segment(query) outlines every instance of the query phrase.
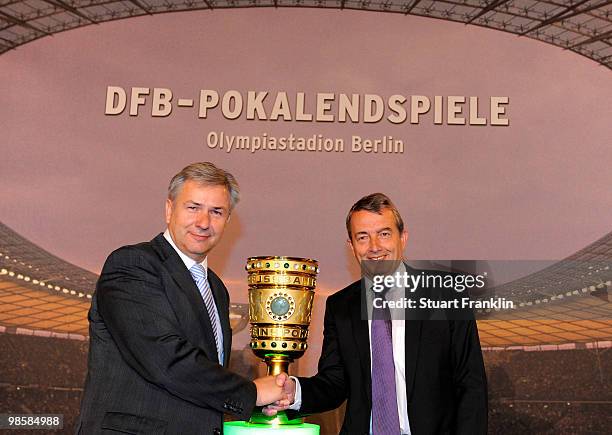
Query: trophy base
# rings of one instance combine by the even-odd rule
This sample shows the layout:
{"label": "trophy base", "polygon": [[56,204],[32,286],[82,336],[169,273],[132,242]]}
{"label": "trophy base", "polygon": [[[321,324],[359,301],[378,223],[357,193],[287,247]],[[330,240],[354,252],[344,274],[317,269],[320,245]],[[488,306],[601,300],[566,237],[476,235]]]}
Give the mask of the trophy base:
{"label": "trophy base", "polygon": [[266,424],[272,426],[281,425],[286,426],[291,426],[298,425],[304,423],[304,418],[289,419],[286,413],[283,411],[278,412],[276,416],[268,416],[264,415],[261,411],[255,411],[250,418],[249,423],[258,424]]}
{"label": "trophy base", "polygon": [[320,435],[320,427],[317,425],[307,423],[303,423],[292,425],[280,425],[262,424],[240,421],[224,422],[224,435],[269,435],[273,434],[292,435]]}

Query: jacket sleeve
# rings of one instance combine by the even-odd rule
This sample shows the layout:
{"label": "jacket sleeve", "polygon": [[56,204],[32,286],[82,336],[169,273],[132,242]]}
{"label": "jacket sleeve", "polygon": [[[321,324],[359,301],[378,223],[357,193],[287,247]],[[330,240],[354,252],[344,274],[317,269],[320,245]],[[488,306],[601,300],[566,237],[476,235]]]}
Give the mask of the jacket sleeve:
{"label": "jacket sleeve", "polygon": [[249,418],[254,408],[257,394],[255,384],[247,379],[224,368],[216,362],[210,361],[203,350],[189,342],[182,332],[177,317],[181,313],[174,313],[160,278],[158,261],[135,247],[126,247],[116,251],[109,256],[98,283],[95,296],[99,312],[124,361],[143,378],[173,395],[199,406],[232,413],[243,419]]}
{"label": "jacket sleeve", "polygon": [[454,433],[458,435],[487,435],[488,404],[486,376],[478,334],[476,320],[461,320],[459,321],[451,321],[452,337],[453,384],[456,401],[456,428]]}
{"label": "jacket sleeve", "polygon": [[336,321],[334,317],[333,298],[327,298],[324,320],[324,336],[321,354],[318,365],[318,373],[312,377],[299,377],[302,393],[302,405],[299,413],[318,413],[328,411],[339,407],[347,397],[347,382],[344,364],[340,350]]}

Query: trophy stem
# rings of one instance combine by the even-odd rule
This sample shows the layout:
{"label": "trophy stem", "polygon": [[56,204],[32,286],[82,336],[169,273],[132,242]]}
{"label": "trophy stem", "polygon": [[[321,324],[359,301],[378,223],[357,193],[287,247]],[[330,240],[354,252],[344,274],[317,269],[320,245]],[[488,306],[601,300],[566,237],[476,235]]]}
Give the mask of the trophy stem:
{"label": "trophy stem", "polygon": [[283,372],[288,374],[288,367],[291,362],[293,362],[293,359],[285,355],[281,354],[270,354],[266,355],[264,360],[267,366],[267,374],[275,376]]}

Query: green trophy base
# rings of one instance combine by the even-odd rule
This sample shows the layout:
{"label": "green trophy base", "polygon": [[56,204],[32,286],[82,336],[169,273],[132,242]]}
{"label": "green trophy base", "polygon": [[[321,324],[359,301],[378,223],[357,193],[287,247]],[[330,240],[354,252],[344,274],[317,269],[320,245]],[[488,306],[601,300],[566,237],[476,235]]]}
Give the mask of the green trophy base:
{"label": "green trophy base", "polygon": [[243,421],[224,422],[224,434],[227,435],[306,435],[319,435],[320,426],[307,423],[303,423],[295,425],[278,425],[251,423]]}

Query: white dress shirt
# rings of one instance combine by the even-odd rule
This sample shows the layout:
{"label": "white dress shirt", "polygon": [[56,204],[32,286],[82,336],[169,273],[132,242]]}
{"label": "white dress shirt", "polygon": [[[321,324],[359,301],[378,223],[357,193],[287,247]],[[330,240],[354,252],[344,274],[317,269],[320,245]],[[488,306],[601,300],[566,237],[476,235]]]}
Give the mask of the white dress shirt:
{"label": "white dress shirt", "polygon": [[[390,310],[392,323],[392,334],[393,356],[395,368],[395,376],[397,401],[400,429],[402,434],[411,435],[407,407],[407,397],[406,384],[405,361],[405,317],[403,313],[395,309]],[[302,400],[301,393],[301,387],[299,381],[296,377],[290,376],[296,383],[296,391],[294,403],[288,408],[292,410],[300,410]],[[396,300],[405,296],[405,288],[392,288],[387,291],[386,300]],[[371,300],[372,294],[368,294],[368,303],[369,313],[368,322],[369,342],[371,342],[371,327],[372,322],[371,318],[372,306]],[[404,263],[400,263],[400,265],[396,271],[403,275],[406,271]],[[371,282],[366,281],[366,286],[368,289],[372,287]],[[372,420],[370,414],[370,435],[372,432]],[[372,358],[370,346],[370,362]]]}

